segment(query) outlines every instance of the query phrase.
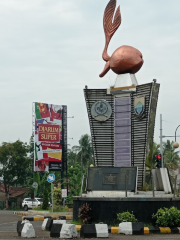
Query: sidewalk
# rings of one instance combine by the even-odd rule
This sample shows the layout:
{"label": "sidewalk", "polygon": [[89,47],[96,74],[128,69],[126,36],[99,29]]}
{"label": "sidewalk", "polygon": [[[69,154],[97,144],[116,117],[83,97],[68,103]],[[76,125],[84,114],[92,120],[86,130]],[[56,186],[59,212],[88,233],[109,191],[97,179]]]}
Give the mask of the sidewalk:
{"label": "sidewalk", "polygon": [[56,219],[59,219],[59,216],[66,216],[67,221],[68,220],[72,220],[73,218],[73,212],[58,212],[52,213],[48,211],[41,211],[31,210],[27,211],[18,211],[13,213],[17,215],[23,216],[22,219],[23,221],[24,217],[30,217],[36,219],[42,219],[40,220],[32,220],[35,221],[43,221],[45,216],[46,217],[49,216]]}

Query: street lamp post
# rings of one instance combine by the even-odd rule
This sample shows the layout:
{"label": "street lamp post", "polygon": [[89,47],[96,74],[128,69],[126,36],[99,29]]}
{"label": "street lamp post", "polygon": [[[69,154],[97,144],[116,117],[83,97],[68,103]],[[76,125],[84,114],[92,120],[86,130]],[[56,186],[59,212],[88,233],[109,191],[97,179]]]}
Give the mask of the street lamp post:
{"label": "street lamp post", "polygon": [[179,124],[175,131],[175,142],[173,143],[173,147],[176,148],[180,147],[179,146],[179,143],[176,142],[176,134],[177,130],[180,126]]}
{"label": "street lamp post", "polygon": [[[174,136],[163,136],[162,133],[162,114],[160,114],[160,151],[162,156],[163,156],[162,153],[163,152],[162,149],[162,138],[169,137],[174,137]],[[176,134],[177,130],[180,126],[179,124],[175,131],[175,143],[174,141],[173,146],[174,148],[178,148],[179,147],[179,143],[177,142],[176,141],[176,136],[177,138]],[[162,160],[162,164],[163,162],[163,157],[161,158]]]}
{"label": "street lamp post", "polygon": [[160,146],[161,160],[161,167],[163,168],[164,167],[163,160],[163,152],[162,139],[162,114],[160,114]]}

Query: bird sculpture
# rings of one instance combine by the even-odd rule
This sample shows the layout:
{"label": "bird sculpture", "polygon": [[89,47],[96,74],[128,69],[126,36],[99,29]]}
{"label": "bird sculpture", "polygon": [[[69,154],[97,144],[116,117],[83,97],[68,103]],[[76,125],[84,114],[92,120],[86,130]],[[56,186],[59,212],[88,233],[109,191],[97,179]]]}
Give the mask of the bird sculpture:
{"label": "bird sculpture", "polygon": [[141,52],[135,48],[130,46],[125,46],[125,45],[120,47],[114,51],[111,57],[108,55],[107,51],[109,43],[112,37],[120,25],[121,24],[121,20],[120,5],[117,9],[115,15],[114,14],[116,6],[116,0],[110,0],[104,12],[103,24],[105,36],[105,45],[102,56],[103,60],[107,62],[106,63],[103,71],[102,72],[99,76],[99,77],[103,77],[110,69],[117,74],[122,74],[129,73],[134,74],[139,71],[143,64],[143,58]]}

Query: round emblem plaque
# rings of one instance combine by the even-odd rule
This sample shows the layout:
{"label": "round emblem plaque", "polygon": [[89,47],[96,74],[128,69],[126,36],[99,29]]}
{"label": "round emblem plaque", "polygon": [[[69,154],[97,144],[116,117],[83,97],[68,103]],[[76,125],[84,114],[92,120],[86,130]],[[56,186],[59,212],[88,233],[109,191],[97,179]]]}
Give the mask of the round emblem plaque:
{"label": "round emblem plaque", "polygon": [[105,100],[100,100],[96,102],[92,105],[91,110],[91,114],[92,116],[95,120],[103,122],[107,120],[111,117],[112,111],[111,105]]}

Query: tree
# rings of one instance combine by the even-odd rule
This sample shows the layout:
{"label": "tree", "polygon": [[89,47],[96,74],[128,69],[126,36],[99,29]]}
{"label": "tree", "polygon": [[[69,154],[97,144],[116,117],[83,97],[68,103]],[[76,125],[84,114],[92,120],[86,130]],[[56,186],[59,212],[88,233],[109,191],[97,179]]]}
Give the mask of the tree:
{"label": "tree", "polygon": [[[70,188],[70,192],[68,196],[67,201],[68,203],[72,203],[73,196],[79,196],[81,187],[81,166],[77,163],[75,163],[74,166],[68,168],[68,187]],[[84,168],[84,175],[86,171]]]}
{"label": "tree", "polygon": [[75,149],[74,151],[73,147],[72,149],[68,149],[67,154],[68,164],[69,166],[73,166],[75,163],[77,158],[77,154]]}
{"label": "tree", "polygon": [[60,208],[60,206],[62,202],[62,192],[60,188],[58,188],[54,187],[53,192],[53,200],[54,210],[59,210]]}
{"label": "tree", "polygon": [[49,205],[48,202],[49,202],[48,197],[48,186],[45,186],[48,185],[49,185],[48,182],[45,184],[43,191],[43,200],[42,209],[47,210]]}
{"label": "tree", "polygon": [[170,170],[176,169],[178,166],[179,160],[180,162],[179,151],[175,151],[174,147],[173,149],[173,145],[174,141],[170,142],[170,140],[167,140],[167,142],[163,143],[163,156],[165,164]]}
{"label": "tree", "polygon": [[85,167],[89,166],[89,165],[94,163],[93,156],[93,150],[92,146],[91,137],[87,134],[83,135],[82,135],[79,141],[79,146],[73,146],[72,149],[74,151],[77,153],[76,160],[76,162],[77,160],[80,164],[82,160],[82,165]]}
{"label": "tree", "polygon": [[160,154],[160,144],[158,144],[154,142],[153,145],[153,147],[152,156],[147,158],[146,162],[146,166],[150,169],[156,168],[155,167],[156,162],[155,161],[156,157],[154,157],[158,154]]}
{"label": "tree", "polygon": [[18,141],[12,143],[8,142],[3,142],[0,147],[0,162],[3,166],[1,170],[0,169],[0,174],[3,178],[3,180],[5,191],[6,209],[10,208],[9,207],[8,203],[10,187],[13,186],[17,186],[17,184],[19,184],[24,185],[29,174],[29,170],[32,165],[32,163],[30,159],[27,155],[28,151],[28,144],[24,143],[19,140],[16,140]]}

